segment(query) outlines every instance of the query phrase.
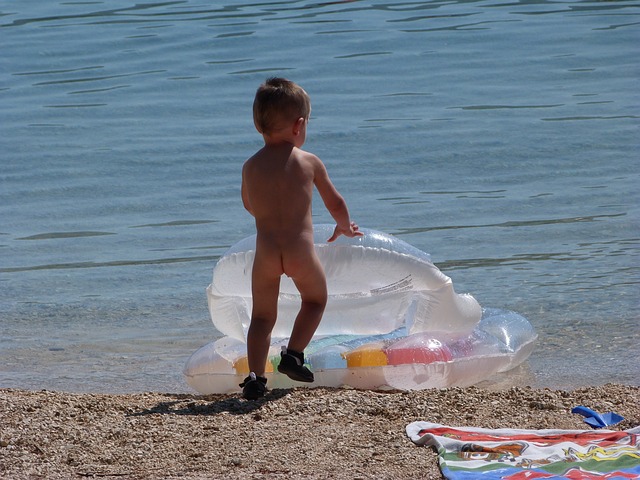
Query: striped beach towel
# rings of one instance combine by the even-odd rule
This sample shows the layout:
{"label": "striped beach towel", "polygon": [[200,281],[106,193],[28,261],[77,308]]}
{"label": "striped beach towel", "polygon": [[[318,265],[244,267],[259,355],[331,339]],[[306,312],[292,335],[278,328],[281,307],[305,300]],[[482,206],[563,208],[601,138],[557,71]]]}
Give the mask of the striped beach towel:
{"label": "striped beach towel", "polygon": [[589,479],[640,479],[640,427],[624,431],[599,430],[595,431],[559,430],[488,429],[468,427],[454,427],[420,421],[407,425],[406,433],[416,445],[432,446],[438,451],[440,468],[445,478],[451,480],[480,479],[484,480],[503,479],[511,480],[556,479],[584,480]]}

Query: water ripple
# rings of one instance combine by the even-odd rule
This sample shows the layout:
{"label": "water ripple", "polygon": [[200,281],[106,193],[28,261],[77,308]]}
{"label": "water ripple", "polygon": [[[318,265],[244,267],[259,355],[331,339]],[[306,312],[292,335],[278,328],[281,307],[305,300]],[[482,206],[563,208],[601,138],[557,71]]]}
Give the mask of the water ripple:
{"label": "water ripple", "polygon": [[118,86],[109,87],[94,89],[74,91],[68,92],[69,95],[85,94],[89,94],[105,92],[115,90],[126,88],[129,88],[133,85],[116,85]]}
{"label": "water ripple", "polygon": [[74,73],[80,71],[101,69],[105,68],[101,64],[96,66],[87,66],[83,67],[66,69],[38,71],[13,73],[12,75],[17,76],[23,76],[46,75],[53,75],[70,73]]}
{"label": "water ripple", "polygon": [[351,59],[361,57],[375,56],[386,55],[392,55],[393,53],[394,52],[386,51],[383,51],[379,52],[370,52],[356,53],[336,56],[333,58],[340,59]]}
{"label": "water ripple", "polygon": [[614,116],[582,116],[560,117],[543,118],[540,120],[547,121],[573,121],[596,120],[605,120],[628,119],[636,119],[640,118],[640,116],[632,115],[618,115]]}
{"label": "water ripple", "polygon": [[558,261],[576,260],[580,258],[587,258],[570,252],[557,252],[553,253],[522,254],[504,258],[483,258],[469,259],[447,260],[438,262],[438,267],[445,271],[454,269],[459,270],[475,268],[487,268],[501,266],[505,266],[524,265],[532,262]]}
{"label": "water ripple", "polygon": [[131,228],[161,227],[166,227],[194,225],[207,224],[212,223],[216,223],[218,220],[178,220],[180,221],[175,221],[160,223],[148,224],[132,226]]}
{"label": "water ripple", "polygon": [[17,238],[17,240],[45,240],[67,238],[72,238],[89,237],[111,235],[115,235],[115,233],[108,232],[94,231],[75,231],[73,232],[53,232],[40,234],[24,237]]}
{"label": "water ripple", "polygon": [[476,105],[456,107],[447,107],[450,109],[475,110],[489,110],[512,109],[529,109],[552,108],[564,106],[564,104],[543,104],[541,105]]}
{"label": "water ripple", "polygon": [[207,256],[181,257],[140,260],[129,260],[98,262],[75,262],[18,267],[0,268],[0,273],[10,273],[47,270],[88,269],[92,268],[137,266],[148,265],[158,265],[179,263],[192,262],[208,262],[215,263],[221,257],[218,255],[209,255]]}
{"label": "water ripple", "polygon": [[281,72],[295,70],[295,68],[287,67],[271,67],[267,68],[262,68],[252,69],[237,71],[229,72],[228,75],[243,75],[260,73],[265,74],[263,73]]}
{"label": "water ripple", "polygon": [[475,31],[490,30],[493,24],[505,23],[520,22],[520,20],[498,20],[494,21],[488,21],[469,23],[448,26],[417,29],[405,29],[400,31],[407,33],[423,33],[443,31]]}
{"label": "water ripple", "polygon": [[608,218],[613,218],[626,216],[626,213],[619,213],[615,214],[608,214],[585,216],[550,219],[528,220],[509,221],[505,222],[489,224],[465,225],[447,225],[430,227],[408,228],[404,228],[395,233],[397,235],[403,235],[427,232],[441,230],[456,230],[465,229],[488,228],[507,228],[520,227],[541,226],[557,224],[564,224],[588,222],[596,222]]}
{"label": "water ripple", "polygon": [[76,83],[91,82],[115,79],[116,78],[131,77],[136,76],[163,73],[168,70],[162,69],[157,70],[153,70],[113,75],[97,77],[85,77],[41,82],[32,84],[35,86],[43,86],[48,85],[67,84]]}

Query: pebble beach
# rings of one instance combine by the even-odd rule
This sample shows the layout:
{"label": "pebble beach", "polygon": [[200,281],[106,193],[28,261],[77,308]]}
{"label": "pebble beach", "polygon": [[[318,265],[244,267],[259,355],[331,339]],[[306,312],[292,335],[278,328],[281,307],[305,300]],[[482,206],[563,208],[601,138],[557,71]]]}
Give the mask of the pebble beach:
{"label": "pebble beach", "polygon": [[408,478],[441,479],[436,453],[431,449],[414,445],[405,434],[405,425],[419,419],[452,426],[472,426],[490,428],[568,429],[589,430],[581,416],[570,413],[573,406],[584,405],[600,412],[614,411],[626,419],[611,429],[624,430],[640,425],[640,387],[615,384],[571,390],[557,390],[516,387],[495,390],[475,387],[414,391],[362,391],[350,389],[309,388],[273,389],[263,399],[248,402],[237,395],[210,395],[158,393],[119,394],[100,394],[0,389],[0,478],[20,480],[25,479],[218,479],[276,478],[299,479],[401,479]]}

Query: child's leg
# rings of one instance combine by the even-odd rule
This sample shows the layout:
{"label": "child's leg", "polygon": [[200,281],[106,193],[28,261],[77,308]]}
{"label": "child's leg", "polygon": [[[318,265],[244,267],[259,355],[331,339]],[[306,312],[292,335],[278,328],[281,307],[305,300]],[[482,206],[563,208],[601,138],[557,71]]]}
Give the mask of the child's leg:
{"label": "child's leg", "polygon": [[267,261],[263,260],[256,254],[252,275],[252,288],[253,306],[251,320],[247,335],[247,353],[249,370],[259,376],[264,376],[266,363],[271,340],[271,334],[277,318],[277,304],[279,292],[281,270],[272,268]]}
{"label": "child's leg", "polygon": [[288,345],[289,349],[302,353],[311,340],[317,329],[321,320],[327,301],[327,291],[325,273],[317,257],[314,254],[311,260],[310,258],[303,274],[296,276],[293,280],[300,293],[302,302],[300,310],[296,318]]}

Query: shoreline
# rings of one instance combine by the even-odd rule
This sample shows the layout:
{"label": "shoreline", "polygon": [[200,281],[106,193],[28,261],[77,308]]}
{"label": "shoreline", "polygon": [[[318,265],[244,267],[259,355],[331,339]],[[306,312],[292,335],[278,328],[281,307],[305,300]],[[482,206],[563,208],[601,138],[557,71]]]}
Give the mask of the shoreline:
{"label": "shoreline", "polygon": [[74,479],[87,478],[120,479],[291,478],[317,479],[324,478],[410,478],[441,479],[436,456],[432,449],[414,445],[405,434],[405,425],[419,419],[447,425],[493,428],[561,429],[590,430],[581,416],[569,412],[574,406],[583,405],[600,412],[614,411],[626,419],[609,429],[622,430],[640,426],[640,387],[620,384],[607,384],[571,390],[558,390],[515,387],[499,390],[475,387],[409,391],[363,391],[351,389],[313,388],[274,389],[259,401],[245,401],[237,395],[208,395],[177,393],[106,394],[0,389],[0,477],[20,480],[29,478]]}

